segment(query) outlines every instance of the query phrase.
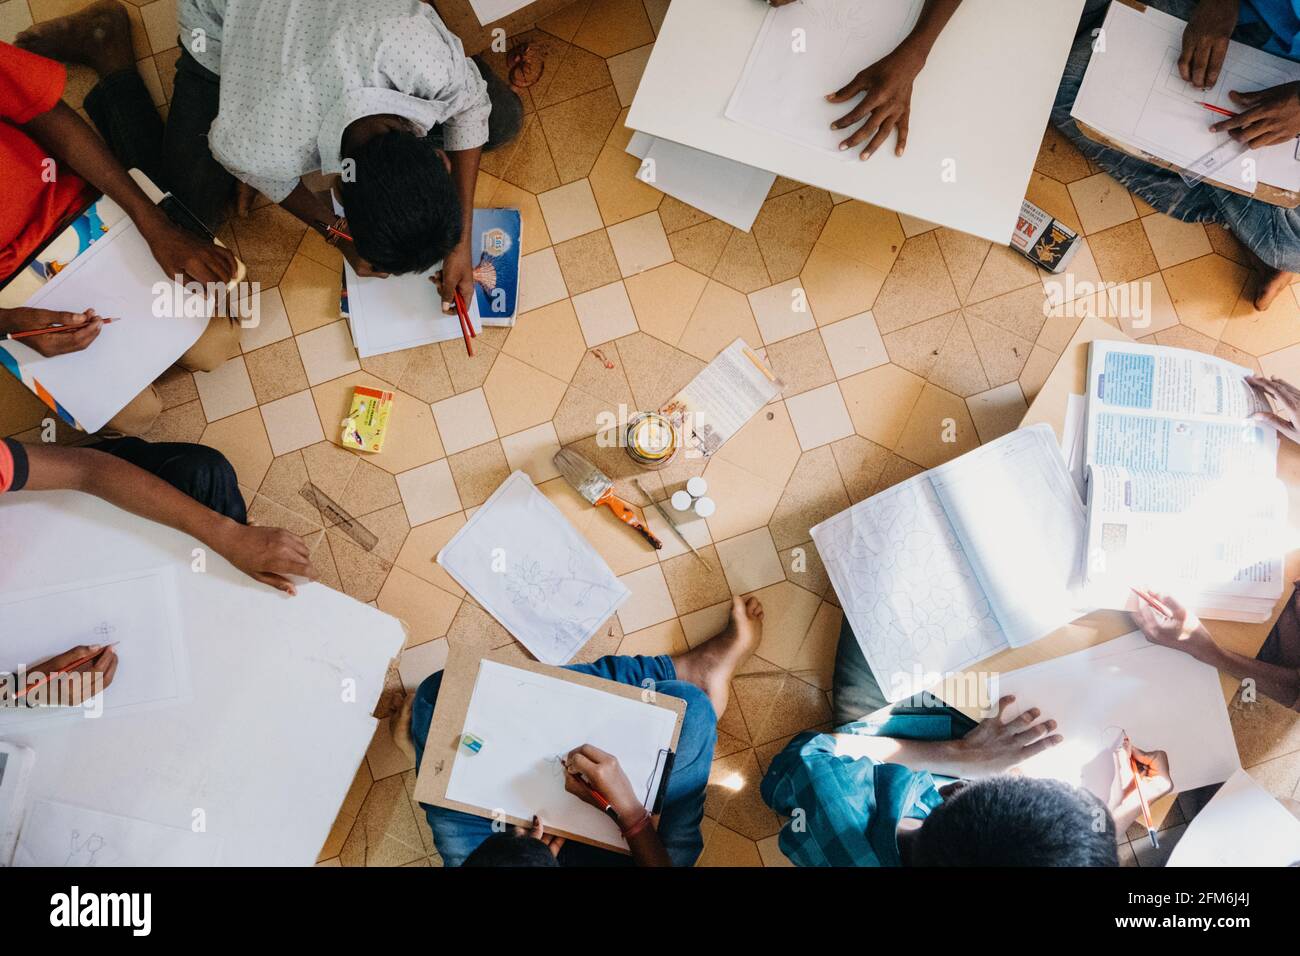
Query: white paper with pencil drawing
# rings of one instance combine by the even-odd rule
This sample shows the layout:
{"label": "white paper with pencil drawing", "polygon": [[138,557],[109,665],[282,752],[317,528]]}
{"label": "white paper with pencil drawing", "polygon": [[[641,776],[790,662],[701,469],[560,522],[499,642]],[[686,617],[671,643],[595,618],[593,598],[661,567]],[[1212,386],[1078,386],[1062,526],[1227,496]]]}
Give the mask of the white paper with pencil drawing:
{"label": "white paper with pencil drawing", "polygon": [[780,394],[783,384],[744,341],[738,338],[722,351],[661,410],[681,432],[688,451],[699,457],[710,457],[729,440],[765,405]]}
{"label": "white paper with pencil drawing", "polygon": [[42,799],[33,804],[27,814],[13,859],[13,866],[65,867],[213,866],[219,862],[220,844],[216,838],[206,834]]}
{"label": "white paper with pencil drawing", "polygon": [[[1211,133],[1210,126],[1223,118],[1199,104],[1203,101],[1235,113],[1243,108],[1229,99],[1229,91],[1252,92],[1300,80],[1300,64],[1232,40],[1217,82],[1210,90],[1200,90],[1183,80],[1177,66],[1187,23],[1152,7],[1139,11],[1123,3],[1111,3],[1104,25],[1104,48],[1093,55],[1071,115],[1114,140],[1184,168],[1229,140],[1227,133]],[[1244,180],[1234,162],[1211,178],[1253,194],[1257,181],[1290,190],[1300,189],[1300,163],[1296,159],[1295,141],[1248,152],[1254,163],[1255,180]]]}
{"label": "white paper with pencil drawing", "polygon": [[[6,352],[0,365],[17,365],[25,382],[35,379],[88,434],[99,430],[193,346],[206,329],[211,311],[201,296],[185,294],[165,276],[143,236],[130,220],[125,218],[25,302],[28,307],[77,313],[92,307],[103,317],[119,320],[103,327],[93,344],[81,351],[46,358],[22,341],[0,341],[0,348]],[[159,304],[168,306],[162,315],[154,312]]]}
{"label": "white paper with pencil drawing", "polygon": [[914,27],[922,9],[923,0],[805,0],[769,11],[725,113],[728,119],[753,127],[767,130],[803,145],[856,160],[860,150],[838,151],[838,145],[849,133],[830,129],[831,123],[847,113],[862,97],[838,105],[827,102],[826,95],[838,89],[861,70],[892,52]]}
{"label": "white paper with pencil drawing", "polygon": [[[123,575],[0,596],[0,671],[12,673],[79,646],[114,643],[120,663],[113,682],[101,696],[104,717],[148,710],[180,703],[190,697],[188,665],[172,567],[162,567]],[[0,727],[21,725],[25,732],[86,717],[83,708],[0,709]]]}
{"label": "white paper with pencil drawing", "polygon": [[477,754],[458,748],[446,791],[447,799],[525,819],[538,815],[548,826],[616,846],[625,846],[617,825],[605,814],[568,793],[559,757],[586,743],[614,755],[646,808],[653,807],[676,725],[677,713],[664,707],[485,659],[481,664],[462,730],[484,742]]}
{"label": "white paper with pencil drawing", "polygon": [[522,471],[512,473],[437,555],[437,562],[541,662],[558,665],[567,663],[631,594],[598,554]]}
{"label": "white paper with pencil drawing", "polygon": [[1034,706],[1056,721],[1065,741],[1026,760],[1020,767],[1027,776],[1056,778],[1087,789],[1106,801],[1116,770],[1113,753],[1126,731],[1135,747],[1167,750],[1172,776],[1180,792],[1224,781],[1241,766],[1217,670],[1179,651],[1150,644],[1138,631],[1083,651],[1001,675],[991,696],[1015,695],[1012,718]]}

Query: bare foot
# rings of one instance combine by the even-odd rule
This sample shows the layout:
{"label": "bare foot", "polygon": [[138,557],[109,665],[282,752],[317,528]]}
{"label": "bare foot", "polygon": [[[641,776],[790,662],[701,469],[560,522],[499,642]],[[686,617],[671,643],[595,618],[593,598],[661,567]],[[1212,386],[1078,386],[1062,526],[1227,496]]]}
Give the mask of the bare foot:
{"label": "bare foot", "polygon": [[751,656],[761,640],[764,614],[762,605],[758,598],[733,596],[730,621],[723,631],[684,654],[673,658],[678,677],[706,691],[719,717],[728,705],[730,680],[740,665]]}
{"label": "bare foot", "polygon": [[58,61],[83,64],[92,68],[102,77],[133,67],[135,62],[130,30],[130,21],[126,10],[114,0],[100,0],[73,14],[38,24],[20,33],[14,43],[21,48]]}
{"label": "bare foot", "polygon": [[1241,243],[1251,257],[1258,279],[1253,302],[1255,311],[1267,311],[1278,295],[1287,289],[1295,275],[1294,273],[1277,269],[1268,264],[1246,245]]}

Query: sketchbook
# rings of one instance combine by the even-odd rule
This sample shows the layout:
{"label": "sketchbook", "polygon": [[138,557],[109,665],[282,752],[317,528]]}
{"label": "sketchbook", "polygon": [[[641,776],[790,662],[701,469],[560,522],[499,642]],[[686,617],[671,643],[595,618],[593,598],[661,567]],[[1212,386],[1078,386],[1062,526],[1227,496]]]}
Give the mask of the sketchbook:
{"label": "sketchbook", "polygon": [[119,320],[104,326],[92,345],[82,351],[47,357],[20,341],[0,341],[0,362],[68,422],[88,433],[95,433],[162,374],[198,340],[208,325],[211,309],[203,294],[187,292],[163,273],[143,236],[130,219],[124,217],[25,301],[24,306],[58,311],[79,312],[92,307],[102,316]]}
{"label": "sketchbook", "polygon": [[1253,412],[1270,410],[1267,401],[1245,382],[1250,370],[1202,352],[1116,341],[1096,341],[1090,345],[1084,461],[1087,475],[1087,596],[1097,607],[1135,609],[1131,585],[1170,594],[1205,617],[1252,622],[1267,621],[1283,591],[1287,490],[1276,474],[1278,437],[1271,428],[1250,419]]}
{"label": "sketchbook", "polygon": [[14,866],[65,867],[213,866],[219,863],[220,843],[216,838],[189,830],[120,816],[48,800],[40,800],[31,807],[24,822],[13,860]]}
{"label": "sketchbook", "polygon": [[1034,642],[1083,613],[1077,593],[1081,580],[1084,511],[1050,426],[1041,424],[1010,434],[866,500],[812,528],[811,533],[851,627],[884,694],[892,702],[909,696],[999,651]]}
{"label": "sketchbook", "polygon": [[[1300,64],[1232,40],[1216,85],[1205,91],[1183,81],[1177,66],[1187,23],[1149,6],[1139,10],[1122,2],[1111,3],[1099,41],[1105,44],[1092,57],[1071,115],[1109,138],[1183,168],[1229,140],[1227,133],[1210,133],[1209,126],[1222,118],[1199,104],[1201,100],[1236,113],[1242,108],[1229,99],[1229,91],[1252,92],[1300,80]],[[1297,145],[1295,141],[1248,152],[1241,158],[1253,160],[1254,178],[1243,178],[1241,162],[1231,163],[1211,179],[1253,195],[1259,181],[1286,190],[1300,190],[1300,163],[1297,159]]]}
{"label": "sketchbook", "polygon": [[874,63],[893,51],[915,26],[925,0],[801,0],[769,11],[724,114],[730,119],[750,127],[766,130],[806,146],[856,160],[860,150],[839,151],[838,146],[849,133],[830,129],[831,123],[848,112],[863,97],[833,105],[824,97],[842,86],[866,65]]}
{"label": "sketchbook", "polygon": [[636,177],[648,185],[745,232],[749,232],[775,180],[775,174],[700,150],[634,131],[626,151],[643,161]]}
{"label": "sketchbook", "polygon": [[0,730],[20,727],[26,733],[89,717],[101,707],[104,717],[155,709],[182,703],[191,696],[181,618],[177,609],[175,571],[166,566],[117,576],[30,591],[0,595],[0,672],[13,673],[82,644],[90,645],[115,643],[120,665],[112,683],[96,700],[79,708],[0,708]]}
{"label": "sketchbook", "polygon": [[1170,867],[1212,866],[1263,867],[1288,867],[1300,864],[1300,821],[1244,770],[1237,770],[1190,822],[1166,863]]}
{"label": "sketchbook", "polygon": [[[345,260],[345,288],[342,314],[347,320],[359,358],[363,358],[437,342],[463,338],[458,315],[442,313],[441,296],[431,278],[441,269],[441,262],[419,274],[384,277],[359,277]],[[513,326],[516,317],[519,289],[521,217],[517,209],[476,209],[474,213],[475,297],[467,304],[470,321],[476,330],[484,326]]]}
{"label": "sketchbook", "polygon": [[567,663],[631,594],[587,541],[535,487],[526,473],[517,470],[507,478],[437,555],[437,562],[540,661],[555,665]]}
{"label": "sketchbook", "polygon": [[1137,631],[1079,652],[997,676],[990,683],[990,700],[1014,694],[1010,719],[1035,706],[1057,722],[1064,741],[1025,760],[1017,768],[1027,776],[1059,779],[1087,789],[1103,801],[1108,801],[1116,770],[1114,753],[1126,731],[1135,747],[1168,752],[1171,773],[1179,791],[1223,782],[1241,767],[1217,670],[1175,650],[1151,644]]}
{"label": "sketchbook", "polygon": [[609,816],[566,792],[562,757],[575,748],[588,743],[615,756],[645,807],[653,812],[670,766],[679,714],[650,700],[627,696],[486,659],[481,662],[462,730],[482,743],[476,751],[458,747],[447,786],[446,799],[522,819],[537,815],[547,827],[616,847],[626,847],[617,825]]}

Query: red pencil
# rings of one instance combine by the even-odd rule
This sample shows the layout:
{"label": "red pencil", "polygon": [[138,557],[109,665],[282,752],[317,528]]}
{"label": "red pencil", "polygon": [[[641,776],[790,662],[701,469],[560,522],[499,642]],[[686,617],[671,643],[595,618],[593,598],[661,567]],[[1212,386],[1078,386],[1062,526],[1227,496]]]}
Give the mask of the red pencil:
{"label": "red pencil", "polygon": [[29,693],[36,690],[58,677],[63,676],[94,660],[116,645],[119,642],[114,642],[102,647],[97,651],[91,654],[75,660],[64,667],[42,677],[24,687],[15,694],[15,699],[21,699]]}
{"label": "red pencil", "polygon": [[1198,101],[1199,105],[1213,112],[1226,117],[1234,117],[1239,114],[1231,111],[1213,104],[1203,101]]}
{"label": "red pencil", "polygon": [[1163,603],[1158,601],[1143,591],[1130,587],[1131,591],[1158,613],[1168,618],[1172,618],[1173,614]]}
{"label": "red pencil", "polygon": [[468,355],[473,358],[474,354],[471,339],[477,336],[469,317],[464,299],[458,290],[454,294],[455,307],[459,318]]}
{"label": "red pencil", "polygon": [[[74,332],[84,327],[84,325],[51,325],[42,328],[27,330],[15,333],[10,333],[7,337],[11,340],[19,340],[42,334]],[[109,324],[117,320],[110,318],[103,318],[99,320],[103,324]]]}

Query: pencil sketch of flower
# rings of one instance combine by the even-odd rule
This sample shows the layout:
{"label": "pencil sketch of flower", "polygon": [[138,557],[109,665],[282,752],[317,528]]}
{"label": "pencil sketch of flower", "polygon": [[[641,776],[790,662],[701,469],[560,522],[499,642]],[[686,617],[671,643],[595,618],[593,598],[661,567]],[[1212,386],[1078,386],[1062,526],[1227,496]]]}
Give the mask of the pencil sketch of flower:
{"label": "pencil sketch of flower", "polygon": [[508,577],[505,583],[506,590],[512,595],[514,603],[535,606],[545,603],[554,580],[537,561],[523,561]]}

